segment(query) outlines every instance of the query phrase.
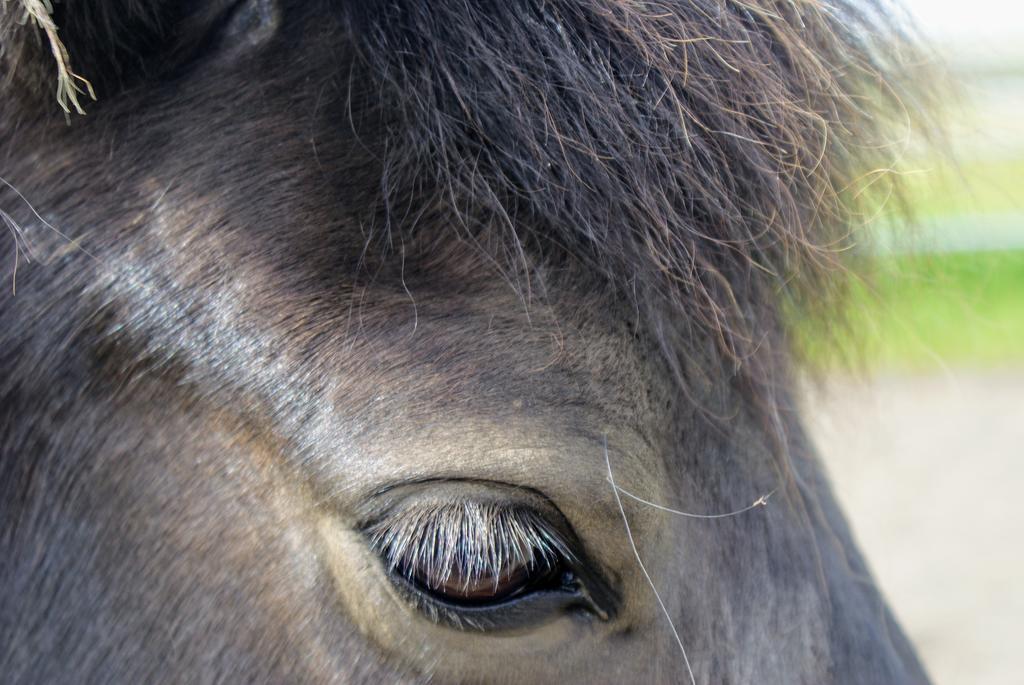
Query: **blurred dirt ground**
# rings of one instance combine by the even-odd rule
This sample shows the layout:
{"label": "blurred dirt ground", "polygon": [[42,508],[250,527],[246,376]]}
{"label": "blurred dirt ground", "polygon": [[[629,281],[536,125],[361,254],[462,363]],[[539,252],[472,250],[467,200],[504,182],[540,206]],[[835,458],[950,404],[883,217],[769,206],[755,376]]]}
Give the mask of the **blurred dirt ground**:
{"label": "blurred dirt ground", "polygon": [[809,390],[807,402],[813,433],[841,501],[878,580],[938,685],[969,683],[980,685],[1024,682],[1020,641],[1024,638],[1024,422],[1024,369],[1009,371],[970,372],[950,371],[934,376],[884,376],[869,381],[833,380],[825,391]]}

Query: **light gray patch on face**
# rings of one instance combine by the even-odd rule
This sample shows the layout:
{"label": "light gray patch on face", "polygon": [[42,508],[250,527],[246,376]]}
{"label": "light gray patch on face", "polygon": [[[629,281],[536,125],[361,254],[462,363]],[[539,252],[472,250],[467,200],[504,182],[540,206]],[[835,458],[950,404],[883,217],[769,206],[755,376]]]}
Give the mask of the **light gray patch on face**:
{"label": "light gray patch on face", "polygon": [[226,47],[230,47],[232,53],[255,47],[270,39],[277,32],[281,19],[280,9],[276,0],[248,0],[234,9],[222,33],[222,38]]}

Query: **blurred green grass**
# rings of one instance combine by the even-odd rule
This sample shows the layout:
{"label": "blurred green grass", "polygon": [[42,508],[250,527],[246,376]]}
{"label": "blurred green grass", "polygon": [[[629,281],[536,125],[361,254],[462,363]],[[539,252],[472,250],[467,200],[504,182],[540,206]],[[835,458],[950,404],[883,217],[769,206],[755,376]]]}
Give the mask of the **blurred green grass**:
{"label": "blurred green grass", "polygon": [[847,326],[837,329],[796,328],[810,361],[834,368],[838,359],[870,370],[933,371],[949,367],[969,368],[1024,367],[1024,114],[1024,61],[1002,60],[975,64],[969,60],[953,64],[957,80],[948,103],[949,142],[953,157],[930,154],[928,145],[906,149],[912,159],[903,162],[901,180],[916,226],[902,227],[882,208],[873,224],[871,272],[851,285],[845,311]]}
{"label": "blurred green grass", "polygon": [[797,331],[810,362],[830,368],[841,362],[874,371],[928,372],[948,368],[1024,367],[1024,146],[1001,154],[968,155],[954,168],[943,161],[924,160],[902,179],[917,225],[908,228],[895,225],[882,214],[875,228],[874,256],[867,276],[851,285],[845,313],[846,326],[837,331],[808,328]]}
{"label": "blurred green grass", "polygon": [[850,337],[839,341],[842,354],[877,370],[929,371],[951,366],[988,368],[1024,363],[1024,250],[897,255],[886,255],[878,258],[872,279],[854,287],[846,306]]}

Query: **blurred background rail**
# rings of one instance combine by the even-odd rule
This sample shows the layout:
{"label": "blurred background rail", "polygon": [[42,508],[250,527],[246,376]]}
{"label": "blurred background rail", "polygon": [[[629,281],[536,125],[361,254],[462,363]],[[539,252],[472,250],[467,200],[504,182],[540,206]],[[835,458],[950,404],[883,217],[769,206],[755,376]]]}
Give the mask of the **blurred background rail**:
{"label": "blurred background rail", "polygon": [[911,199],[920,218],[920,228],[906,233],[878,226],[879,269],[868,290],[855,290],[850,309],[853,354],[869,372],[860,376],[836,368],[825,387],[807,390],[813,432],[837,490],[880,582],[938,684],[1024,682],[1018,643],[1024,632],[1024,528],[1019,510],[1024,473],[1024,5],[1008,0],[904,0],[960,83],[964,101],[949,104],[956,169],[937,156],[909,160]]}

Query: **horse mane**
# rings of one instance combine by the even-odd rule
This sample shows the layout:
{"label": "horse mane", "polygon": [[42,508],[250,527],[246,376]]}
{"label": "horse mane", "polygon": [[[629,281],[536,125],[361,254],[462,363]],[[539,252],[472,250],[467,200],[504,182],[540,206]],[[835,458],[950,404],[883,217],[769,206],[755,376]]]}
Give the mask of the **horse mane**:
{"label": "horse mane", "polygon": [[[767,0],[369,0],[345,4],[350,42],[359,57],[363,92],[373,92],[385,126],[381,190],[385,230],[418,231],[415,218],[429,213],[438,244],[454,231],[478,244],[496,245],[505,271],[528,300],[537,264],[573,265],[635,303],[681,381],[689,357],[707,348],[766,406],[794,349],[791,322],[795,316],[834,315],[847,267],[862,241],[857,231],[887,198],[900,196],[896,167],[909,139],[927,125],[930,83],[916,39],[887,0]],[[19,30],[9,17],[20,10],[46,34],[57,63],[62,106],[77,108],[85,82],[73,72],[68,51],[47,27],[52,6],[39,0],[3,0],[4,32]],[[141,3],[129,0],[122,11],[158,32],[161,22]],[[110,24],[123,21],[104,9],[94,21]],[[8,79],[18,58],[4,57]]]}
{"label": "horse mane", "polygon": [[455,215],[453,224],[473,234],[481,225],[504,236],[507,268],[528,293],[531,258],[554,263],[569,256],[610,286],[636,300],[678,374],[697,341],[711,341],[721,358],[759,395],[775,385],[780,360],[794,353],[787,321],[794,313],[833,312],[845,268],[858,243],[856,231],[889,195],[898,194],[898,179],[891,172],[928,107],[927,81],[915,40],[884,1],[814,0],[486,0],[479,2],[394,0],[351,4],[352,39],[399,122],[388,145],[386,200],[399,206],[426,172]]}

